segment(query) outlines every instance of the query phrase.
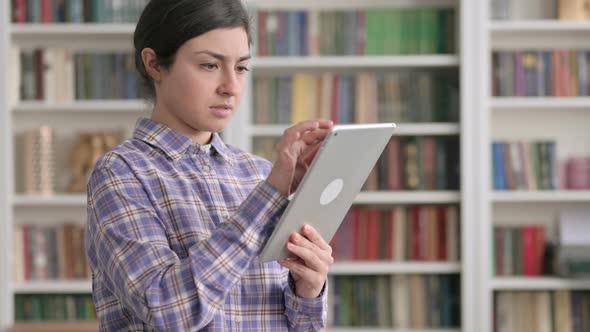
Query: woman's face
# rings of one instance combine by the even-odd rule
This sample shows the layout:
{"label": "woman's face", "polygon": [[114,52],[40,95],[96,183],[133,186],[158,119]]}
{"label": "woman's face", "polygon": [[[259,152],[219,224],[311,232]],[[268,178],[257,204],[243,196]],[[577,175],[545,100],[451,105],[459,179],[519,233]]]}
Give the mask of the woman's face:
{"label": "woman's face", "polygon": [[245,86],[250,56],[247,32],[242,28],[228,28],[226,29],[215,29],[187,41],[178,49],[174,63],[169,69],[162,72],[161,80],[156,83],[156,110],[168,126],[198,141],[203,137],[206,141],[210,136],[210,132],[220,132],[227,126],[233,115],[237,111]]}

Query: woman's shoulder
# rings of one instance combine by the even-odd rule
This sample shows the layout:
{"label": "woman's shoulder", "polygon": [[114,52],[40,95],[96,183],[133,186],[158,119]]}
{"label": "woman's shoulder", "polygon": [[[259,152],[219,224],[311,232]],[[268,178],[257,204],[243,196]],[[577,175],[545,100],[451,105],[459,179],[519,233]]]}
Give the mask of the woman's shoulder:
{"label": "woman's shoulder", "polygon": [[143,146],[145,143],[142,142],[135,139],[128,139],[123,142],[99,158],[94,167],[95,170],[100,169],[108,169],[118,172],[116,173],[127,172],[139,167],[146,165],[147,161],[150,157],[150,154],[153,154],[153,150],[147,149]]}

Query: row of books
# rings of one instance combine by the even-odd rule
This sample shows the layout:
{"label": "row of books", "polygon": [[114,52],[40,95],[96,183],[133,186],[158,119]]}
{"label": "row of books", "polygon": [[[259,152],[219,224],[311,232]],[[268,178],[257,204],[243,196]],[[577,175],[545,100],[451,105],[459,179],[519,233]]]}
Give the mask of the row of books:
{"label": "row of books", "polygon": [[306,55],[374,55],[399,54],[434,54],[455,53],[455,10],[451,8],[374,8],[365,10],[336,11],[332,10],[314,11],[257,11],[257,53],[262,56],[275,55],[283,56]]}
{"label": "row of books", "polygon": [[587,9],[587,2],[578,0],[491,0],[491,18],[501,20],[544,20],[552,19],[569,20],[590,20],[590,13]]}
{"label": "row of books", "polygon": [[138,77],[135,70],[133,54],[125,53],[75,53],[71,50],[59,48],[23,50],[20,57],[21,69],[20,95],[22,100],[43,100],[49,102],[69,102],[75,99],[135,99],[139,97]]}
{"label": "row of books", "polygon": [[[387,191],[408,190],[457,190],[460,186],[460,167],[459,138],[455,136],[424,136],[418,137],[407,136],[392,138],[364,184],[363,190],[368,191],[383,190]],[[253,138],[253,152],[271,161],[275,160],[275,148],[278,141],[277,137],[262,137]]]}
{"label": "row of books", "polygon": [[494,262],[493,266],[496,276],[516,275],[537,276],[543,275],[545,271],[545,248],[546,234],[544,225],[530,224],[512,227],[508,226],[494,226],[493,245]]}
{"label": "row of books", "polygon": [[559,188],[557,176],[558,172],[556,161],[556,143],[552,141],[528,142],[501,142],[497,141],[492,143],[493,180],[492,181],[494,190],[552,190]]}
{"label": "row of books", "polygon": [[405,275],[401,274],[389,276],[341,276],[331,277],[328,298],[329,303],[332,303],[332,310],[328,310],[328,324],[335,326],[395,327],[400,329],[457,328],[460,324],[460,277],[456,275]]}
{"label": "row of books", "polygon": [[556,290],[558,291],[536,291],[498,292],[495,297],[494,318],[495,331],[500,332],[541,331],[572,332],[590,331],[590,292],[582,291]]}
{"label": "row of books", "polygon": [[253,122],[257,124],[287,124],[310,118],[329,118],[339,123],[396,122],[458,122],[459,104],[459,85],[456,71],[440,70],[429,71],[415,70],[400,70],[393,72],[384,73],[364,72],[354,74],[327,72],[317,74],[305,72],[281,76],[257,76],[254,81],[254,103]]}
{"label": "row of books", "polygon": [[14,23],[111,23],[136,22],[139,18],[141,12],[149,0],[12,0],[12,19]]}
{"label": "row of books", "polygon": [[586,96],[590,95],[590,88],[588,83],[589,69],[588,65],[590,54],[587,50],[575,50],[556,49],[547,51],[540,50],[530,51],[502,51],[494,52],[492,56],[492,71],[493,75],[492,90],[492,96],[555,96],[559,97]]}
{"label": "row of books", "polygon": [[50,294],[28,294],[24,295],[16,295],[14,299],[14,312],[16,321],[63,321],[86,320],[96,320],[96,314],[93,300],[91,295]]}
{"label": "row of books", "polygon": [[396,207],[385,209],[381,209],[369,207],[354,207],[349,211],[331,243],[336,261],[353,261],[360,260],[373,261],[378,260],[401,261],[459,261],[459,223],[458,208],[454,206],[441,206],[425,205],[424,206]]}
{"label": "row of books", "polygon": [[51,226],[31,224],[19,224],[14,227],[14,281],[19,282],[35,280],[62,279],[89,279],[91,274],[87,263],[84,246],[84,234],[85,228],[84,224],[65,223]]}

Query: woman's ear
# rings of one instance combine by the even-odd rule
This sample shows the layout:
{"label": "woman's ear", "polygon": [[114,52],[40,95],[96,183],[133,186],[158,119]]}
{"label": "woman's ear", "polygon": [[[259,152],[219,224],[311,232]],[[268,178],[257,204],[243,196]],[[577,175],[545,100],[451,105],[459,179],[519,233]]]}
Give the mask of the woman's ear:
{"label": "woman's ear", "polygon": [[147,73],[151,76],[155,83],[160,82],[162,74],[161,72],[161,68],[157,61],[157,56],[154,50],[150,48],[144,48],[141,52],[142,61],[144,66]]}

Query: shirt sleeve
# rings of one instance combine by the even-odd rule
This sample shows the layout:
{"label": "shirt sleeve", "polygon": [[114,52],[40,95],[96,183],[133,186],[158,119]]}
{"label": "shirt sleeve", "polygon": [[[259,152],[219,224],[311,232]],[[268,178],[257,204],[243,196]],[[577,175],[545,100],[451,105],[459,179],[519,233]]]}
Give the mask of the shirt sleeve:
{"label": "shirt sleeve", "polygon": [[320,294],[317,298],[309,299],[299,297],[295,293],[295,287],[290,272],[288,275],[288,283],[284,286],[285,308],[285,314],[288,318],[290,330],[295,331],[321,331],[325,329],[327,325],[327,290],[328,284],[327,280]]}
{"label": "shirt sleeve", "polygon": [[95,170],[91,176],[88,186],[88,223],[86,247],[90,263],[95,273],[104,273],[106,285],[122,303],[147,325],[157,330],[199,330],[208,324],[223,305],[227,294],[262,248],[269,225],[273,225],[282,213],[287,204],[286,198],[266,181],[260,183],[227,221],[218,227],[207,240],[199,242],[189,249],[187,257],[179,257],[169,246],[164,224],[158,215],[143,186],[127,166],[122,166],[115,169],[103,167]]}

